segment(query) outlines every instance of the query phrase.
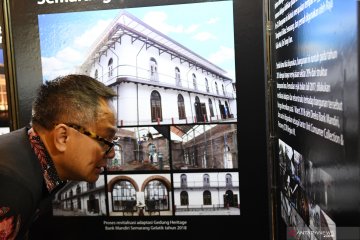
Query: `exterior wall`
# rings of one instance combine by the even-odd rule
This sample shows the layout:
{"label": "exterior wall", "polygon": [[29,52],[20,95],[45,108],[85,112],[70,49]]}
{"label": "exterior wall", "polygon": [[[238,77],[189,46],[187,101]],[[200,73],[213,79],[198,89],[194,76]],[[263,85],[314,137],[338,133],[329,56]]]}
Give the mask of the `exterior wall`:
{"label": "exterior wall", "polygon": [[176,142],[172,141],[171,143],[172,159],[172,165],[173,169],[177,169],[182,167],[181,166],[184,160],[184,151],[181,142]]}
{"label": "exterior wall", "polygon": [[[219,99],[223,105],[227,100],[232,118],[236,118],[236,98],[232,82],[221,77],[202,68],[189,64],[188,60],[181,60],[177,57],[172,56],[166,52],[162,52],[157,48],[152,46],[150,47],[141,41],[137,40],[133,41],[129,35],[122,35],[117,41],[113,43],[104,51],[100,57],[94,58],[93,62],[85,67],[84,71],[95,77],[95,71],[98,72],[97,78],[102,82],[115,88],[118,93],[117,105],[119,125],[150,124],[158,124],[151,121],[150,94],[154,89],[160,93],[162,101],[162,115],[163,119],[162,124],[181,123],[191,123],[196,122],[194,106],[196,96],[200,97],[200,102],[206,103],[207,121],[218,121],[222,119],[219,107]],[[184,98],[187,120],[178,120],[177,97],[180,92]],[[150,59],[155,59],[157,66],[157,77],[155,80],[150,78]],[[175,70],[176,66],[180,71],[181,85],[177,84],[175,76]],[[210,117],[210,111],[208,101],[209,97],[213,101],[214,117]],[[112,67],[112,71],[110,71],[108,66],[110,58],[113,60]],[[139,81],[145,85],[129,83],[129,81]],[[193,74],[196,74],[196,88],[193,83]],[[127,79],[127,83],[122,83],[116,82],[122,79]],[[208,81],[208,87],[205,83],[205,77]],[[216,83],[218,91],[216,91]]]}
{"label": "exterior wall", "polygon": [[[67,186],[60,190],[56,195],[55,200],[53,205],[55,209],[54,211],[54,215],[106,215],[106,205],[104,189],[105,186],[104,177],[101,175],[93,188],[89,189],[87,182],[69,182]],[[88,203],[92,194],[93,200],[97,202],[98,212],[88,208]],[[76,192],[80,187],[80,193]],[[79,199],[81,205],[79,209]]]}
{"label": "exterior wall", "polygon": [[[161,123],[166,124],[171,124],[175,123],[177,124],[196,123],[196,112],[194,104],[195,102],[195,98],[198,97],[201,103],[205,103],[207,116],[206,117],[206,121],[217,121],[222,119],[220,111],[219,100],[223,106],[225,105],[225,101],[212,96],[205,96],[201,94],[196,94],[183,91],[160,88],[161,87],[139,85],[137,86],[133,83],[122,83],[117,87],[118,99],[118,103],[116,104],[118,116],[119,125],[135,125],[158,124],[151,121],[151,93],[154,91],[158,91],[161,97],[162,119]],[[186,119],[179,119],[178,104],[178,97],[179,93],[183,96],[184,100]],[[214,117],[210,116],[209,98],[212,101]],[[137,117],[137,110],[139,113],[139,122],[136,121]],[[139,104],[137,104],[137,96],[139,99]]]}
{"label": "exterior wall", "polygon": [[[158,49],[154,47],[146,48],[143,42],[137,41],[131,42],[131,38],[127,35],[123,35],[121,38],[121,45],[118,41],[102,55],[94,61],[90,69],[87,69],[91,76],[95,76],[95,70],[99,71],[98,80],[108,85],[112,84],[117,76],[129,76],[136,77],[140,79],[149,80],[150,76],[150,59],[153,58],[156,60],[158,68],[159,82],[174,86],[176,85],[175,76],[175,68],[177,67],[180,71],[181,86],[186,89],[193,90],[198,90],[204,93],[208,93],[217,95],[220,97],[234,97],[234,91],[231,82],[222,80],[222,78],[212,73],[205,72],[201,69],[190,66],[188,62],[180,62],[179,58],[175,58],[171,60],[171,56],[167,53],[163,53],[160,55]],[[111,76],[109,76],[108,63],[111,57],[113,60],[113,70]],[[193,74],[196,74],[197,84],[197,89],[194,88],[193,81]],[[207,90],[205,82],[206,77],[208,80],[208,92]],[[218,95],[215,85],[218,84]],[[222,89],[223,84],[225,89],[225,95]]]}
{"label": "exterior wall", "polygon": [[[172,157],[173,169],[200,168],[237,168],[238,164],[237,144],[236,140],[237,136],[236,125],[234,124],[218,124],[209,130],[193,139],[188,142],[182,144],[178,143],[174,144],[172,142],[172,150],[173,154]],[[227,166],[224,159],[225,147],[225,142],[226,140],[226,145],[230,147],[230,151],[232,162],[232,167]],[[188,153],[190,159],[193,152],[197,161],[195,162],[191,162],[190,164],[186,164],[184,159],[185,153]],[[206,151],[207,156],[206,157],[207,162],[206,166],[203,165],[202,160],[204,151]]]}
{"label": "exterior wall", "polygon": [[[117,106],[117,108],[118,122],[123,121],[123,125],[134,125],[138,123],[136,122],[137,118],[137,88],[136,84],[132,83],[123,83],[117,86],[118,101]],[[122,125],[120,122],[119,125]],[[139,97],[141,96],[139,93]]]}
{"label": "exterior wall", "polygon": [[151,105],[150,96],[152,91],[155,90],[159,92],[161,97],[162,113],[162,117],[165,118],[165,112],[166,114],[165,108],[166,104],[164,102],[165,97],[165,93],[163,94],[161,89],[150,86],[139,85],[139,125],[144,124],[151,123]]}
{"label": "exterior wall", "polygon": [[[184,173],[187,177],[187,187],[181,187],[181,177],[182,173],[174,173],[173,179],[174,183],[174,201],[177,208],[181,207],[180,195],[182,191],[187,191],[189,199],[189,206],[198,207],[203,205],[203,192],[208,189],[211,193],[211,198],[212,206],[224,206],[224,200],[223,196],[225,195],[227,190],[231,190],[238,198],[238,202],[240,202],[239,187],[239,177],[237,172],[219,172],[217,173]],[[232,177],[232,187],[226,187],[226,180],[225,175],[230,173]],[[210,187],[204,187],[203,180],[203,174],[208,174],[210,178],[209,179]]]}
{"label": "exterior wall", "polygon": [[134,151],[136,146],[136,139],[132,138],[128,138],[124,140],[121,140],[119,143],[122,149],[122,153],[123,161],[124,163],[134,161],[132,160],[136,160],[136,155]]}
{"label": "exterior wall", "polygon": [[[145,78],[144,71],[136,71],[136,66],[143,66],[138,62],[142,59],[137,55],[142,46],[142,42],[138,41],[131,43],[131,38],[127,36],[125,37],[121,37],[121,43],[116,42],[103,54],[99,58],[95,59],[90,69],[85,69],[92,75],[90,76],[95,76],[95,71],[98,70],[99,74],[97,79],[107,85],[113,84],[116,80],[117,76],[130,76],[134,77],[136,76]],[[109,74],[108,64],[111,57],[113,60],[113,69],[112,74]],[[148,61],[146,66],[149,65]],[[148,67],[144,68],[148,70]]]}

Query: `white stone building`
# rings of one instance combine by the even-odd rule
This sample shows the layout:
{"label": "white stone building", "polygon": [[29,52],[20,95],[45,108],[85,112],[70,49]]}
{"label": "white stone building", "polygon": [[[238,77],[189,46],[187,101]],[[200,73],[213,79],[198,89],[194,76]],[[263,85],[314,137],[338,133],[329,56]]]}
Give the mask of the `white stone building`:
{"label": "white stone building", "polygon": [[116,90],[118,97],[114,101],[114,105],[117,110],[119,125],[176,124],[207,122],[237,120],[236,105],[235,79],[229,78],[224,70],[141,21],[126,11],[122,11],[94,43],[79,71],[95,78]]}
{"label": "white stone building", "polygon": [[119,175],[108,175],[107,178],[108,181],[107,188],[109,204],[109,216],[131,216],[172,215],[172,190],[170,174],[132,174],[128,175],[123,174]]}
{"label": "white stone building", "polygon": [[195,213],[200,214],[205,212],[209,215],[240,215],[240,203],[239,180],[238,172],[209,172],[195,173],[185,172],[183,173],[173,173],[174,191],[175,215],[191,215]]}
{"label": "white stone building", "polygon": [[53,201],[53,216],[101,216],[106,215],[105,185],[104,178],[102,174],[95,183],[82,182],[74,181],[70,181],[60,190],[56,194]]}

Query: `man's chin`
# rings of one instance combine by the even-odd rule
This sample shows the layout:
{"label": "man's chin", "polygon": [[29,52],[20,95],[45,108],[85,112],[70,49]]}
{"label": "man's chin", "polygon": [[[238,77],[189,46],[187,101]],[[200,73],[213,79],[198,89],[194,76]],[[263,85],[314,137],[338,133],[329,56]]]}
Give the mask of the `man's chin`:
{"label": "man's chin", "polygon": [[98,179],[100,175],[100,173],[94,173],[85,180],[90,183],[95,183]]}

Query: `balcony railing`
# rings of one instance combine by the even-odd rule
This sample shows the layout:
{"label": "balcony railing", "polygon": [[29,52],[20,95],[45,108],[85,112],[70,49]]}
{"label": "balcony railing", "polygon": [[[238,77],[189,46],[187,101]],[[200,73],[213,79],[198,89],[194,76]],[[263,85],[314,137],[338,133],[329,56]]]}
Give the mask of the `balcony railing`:
{"label": "balcony railing", "polygon": [[[145,83],[151,85],[188,91],[202,94],[231,99],[235,99],[236,97],[234,91],[216,92],[215,85],[214,81],[210,81],[208,86],[206,86],[205,79],[199,79],[198,77],[196,84],[194,84],[192,77],[185,74],[184,73],[180,79],[170,75],[161,72],[153,73],[148,69],[137,67],[133,65],[120,65],[115,67],[109,72],[103,72],[103,74],[98,76],[98,80],[102,82],[107,85],[111,85],[115,83],[120,79],[125,79],[136,82]],[[224,82],[225,85],[230,83]]]}
{"label": "balcony railing", "polygon": [[238,181],[234,181],[230,183],[228,183],[225,181],[210,181],[210,183],[206,183],[202,181],[188,181],[185,183],[174,181],[174,188],[237,188],[239,187],[239,183]]}

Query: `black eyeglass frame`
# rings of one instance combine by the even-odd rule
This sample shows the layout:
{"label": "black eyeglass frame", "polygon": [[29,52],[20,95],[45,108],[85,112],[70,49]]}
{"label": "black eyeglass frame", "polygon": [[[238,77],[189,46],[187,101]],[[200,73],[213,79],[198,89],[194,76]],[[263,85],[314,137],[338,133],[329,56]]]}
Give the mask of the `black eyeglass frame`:
{"label": "black eyeglass frame", "polygon": [[[105,150],[105,155],[108,155],[115,145],[115,143],[109,141],[104,138],[99,136],[93,132],[92,132],[81,126],[75,124],[69,123],[62,123],[65,125],[72,128],[85,135],[95,140],[103,147],[104,145],[108,146],[107,150]],[[58,125],[57,123],[56,125]]]}

